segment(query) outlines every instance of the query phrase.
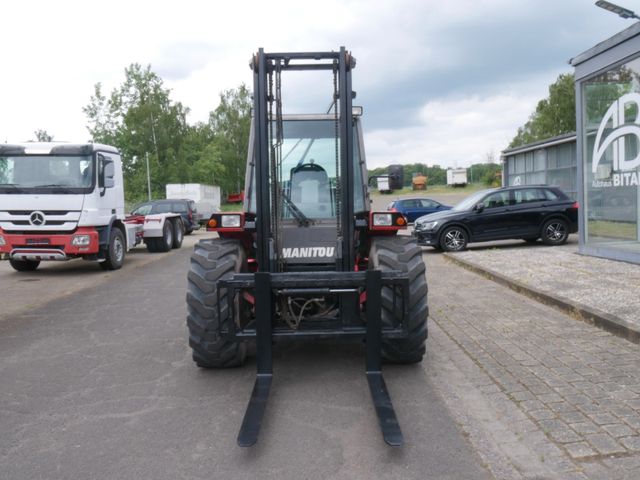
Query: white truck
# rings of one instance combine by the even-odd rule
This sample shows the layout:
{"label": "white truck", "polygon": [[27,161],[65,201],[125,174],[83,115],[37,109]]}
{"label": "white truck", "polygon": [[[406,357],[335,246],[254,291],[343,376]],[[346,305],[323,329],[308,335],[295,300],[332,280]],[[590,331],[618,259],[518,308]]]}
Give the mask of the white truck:
{"label": "white truck", "polygon": [[195,203],[197,214],[200,222],[207,222],[212,214],[220,211],[221,201],[221,191],[219,186],[208,185],[195,183],[188,183],[184,184],[166,184],[166,199],[186,199],[193,200]]}
{"label": "white truck", "polygon": [[34,271],[42,261],[78,258],[98,262],[104,270],[116,270],[122,266],[127,250],[143,241],[151,251],[164,251],[181,246],[184,230],[179,214],[162,214],[126,219],[124,209],[124,194],[121,155],[115,147],[96,144],[37,143],[0,144],[0,259],[9,260],[14,269],[20,271]]}
{"label": "white truck", "polygon": [[383,194],[387,194],[392,192],[389,185],[389,180],[388,176],[383,176],[385,177],[379,177],[376,179],[378,188],[378,191]]}
{"label": "white truck", "polygon": [[460,186],[464,187],[467,183],[467,172],[466,168],[457,168],[453,169],[447,169],[447,185],[449,186],[456,187]]}

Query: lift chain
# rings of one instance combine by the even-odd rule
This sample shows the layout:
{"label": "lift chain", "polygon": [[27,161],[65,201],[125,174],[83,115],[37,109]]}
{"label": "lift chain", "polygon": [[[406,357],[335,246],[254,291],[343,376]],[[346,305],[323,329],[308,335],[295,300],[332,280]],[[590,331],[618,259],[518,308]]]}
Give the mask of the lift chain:
{"label": "lift chain", "polygon": [[337,79],[338,73],[338,64],[337,60],[333,60],[333,92],[334,102],[333,100],[334,114],[335,141],[336,181],[335,191],[336,199],[336,211],[337,233],[338,240],[342,238],[342,224],[341,220],[342,216],[341,207],[341,180],[340,161],[339,146],[340,134],[338,108],[339,95]]}

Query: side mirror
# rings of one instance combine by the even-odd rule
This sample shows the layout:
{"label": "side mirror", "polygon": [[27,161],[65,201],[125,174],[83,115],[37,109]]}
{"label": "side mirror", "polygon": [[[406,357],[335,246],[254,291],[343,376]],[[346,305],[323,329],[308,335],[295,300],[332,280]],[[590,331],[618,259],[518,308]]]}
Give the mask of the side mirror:
{"label": "side mirror", "polygon": [[481,203],[476,204],[473,209],[477,212],[480,213],[485,209],[485,205],[483,202],[479,202]]}
{"label": "side mirror", "polygon": [[115,179],[114,181],[115,173],[115,165],[113,160],[108,159],[104,159],[104,166],[103,173],[104,179],[103,184],[105,188],[111,188],[115,186]]}
{"label": "side mirror", "polygon": [[98,187],[102,189],[100,193],[101,198],[105,193],[107,188],[111,188],[115,186],[115,166],[113,160],[109,158],[99,154],[98,157]]}
{"label": "side mirror", "polygon": [[389,165],[388,169],[389,173],[389,188],[392,190],[400,190],[403,188],[404,178],[404,174],[403,165]]}

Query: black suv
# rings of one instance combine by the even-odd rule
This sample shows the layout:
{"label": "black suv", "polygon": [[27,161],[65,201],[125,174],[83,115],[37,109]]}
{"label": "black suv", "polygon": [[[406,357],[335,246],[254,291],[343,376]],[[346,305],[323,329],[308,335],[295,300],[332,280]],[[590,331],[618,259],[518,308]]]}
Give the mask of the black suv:
{"label": "black suv", "polygon": [[539,238],[547,245],[559,245],[566,242],[569,234],[578,231],[578,203],[574,201],[558,188],[541,185],[532,186],[508,187],[480,191],[466,198],[452,209],[423,216],[416,220],[412,234],[417,238],[419,244],[449,251],[459,251],[466,248],[467,243],[505,239],[523,239],[529,242],[535,242]]}
{"label": "black suv", "polygon": [[197,211],[194,200],[185,199],[164,199],[162,200],[155,200],[143,203],[137,206],[131,213],[131,215],[144,215],[164,213],[178,213],[181,215],[185,229],[185,234],[190,234],[199,227]]}

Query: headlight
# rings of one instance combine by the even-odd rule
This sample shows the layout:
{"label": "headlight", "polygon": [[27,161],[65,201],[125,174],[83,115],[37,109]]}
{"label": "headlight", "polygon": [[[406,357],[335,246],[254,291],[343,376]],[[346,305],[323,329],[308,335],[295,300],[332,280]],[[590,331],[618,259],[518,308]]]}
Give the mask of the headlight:
{"label": "headlight", "polygon": [[4,237],[4,236],[0,235],[0,246],[4,246],[6,245],[6,241]]}
{"label": "headlight", "polygon": [[77,246],[89,246],[90,244],[90,235],[75,235],[72,240],[72,245]]}
{"label": "headlight", "polygon": [[221,218],[221,226],[224,228],[239,228],[241,225],[241,216],[239,215],[222,215]]}
{"label": "headlight", "polygon": [[374,213],[373,216],[373,225],[376,226],[391,226],[392,224],[392,214],[390,213]]}
{"label": "headlight", "polygon": [[416,226],[415,224],[416,229],[421,230],[432,230],[438,225],[438,221],[432,221],[430,222],[416,222]]}

